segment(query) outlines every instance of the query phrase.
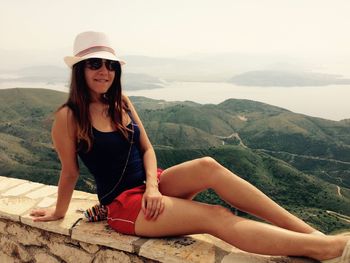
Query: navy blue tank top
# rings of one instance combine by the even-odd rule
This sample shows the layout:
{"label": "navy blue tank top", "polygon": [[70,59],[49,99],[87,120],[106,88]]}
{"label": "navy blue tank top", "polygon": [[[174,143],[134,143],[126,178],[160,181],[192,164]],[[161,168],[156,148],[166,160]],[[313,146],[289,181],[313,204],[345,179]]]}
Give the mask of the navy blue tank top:
{"label": "navy blue tank top", "polygon": [[[127,127],[135,132],[132,137],[131,132],[128,132],[129,139],[128,141],[120,131],[104,132],[99,131],[93,127],[93,143],[89,153],[81,150],[78,152],[79,157],[94,177],[96,184],[98,197],[101,204],[105,205],[109,204],[121,193],[126,190],[143,184],[146,179],[143,163],[142,153],[140,147],[140,132],[139,128],[132,118],[130,113],[131,122]],[[125,166],[125,168],[125,172],[120,182],[119,181]],[[133,136],[133,142],[130,149],[130,141]],[[130,151],[130,155],[128,160],[129,149]],[[125,165],[127,161],[127,167]]]}

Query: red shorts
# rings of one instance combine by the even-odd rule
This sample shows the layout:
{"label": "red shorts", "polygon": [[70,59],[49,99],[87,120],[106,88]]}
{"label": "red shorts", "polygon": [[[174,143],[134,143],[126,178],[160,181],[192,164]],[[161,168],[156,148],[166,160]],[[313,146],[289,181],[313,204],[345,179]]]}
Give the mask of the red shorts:
{"label": "red shorts", "polygon": [[[139,213],[141,210],[143,193],[145,192],[146,186],[142,185],[137,187],[127,190],[123,192],[114,199],[110,204],[106,205],[108,213],[107,222],[111,228],[115,230],[120,233],[131,235],[135,235],[135,222]],[[160,176],[163,170],[158,168],[157,171],[158,180],[160,180]]]}

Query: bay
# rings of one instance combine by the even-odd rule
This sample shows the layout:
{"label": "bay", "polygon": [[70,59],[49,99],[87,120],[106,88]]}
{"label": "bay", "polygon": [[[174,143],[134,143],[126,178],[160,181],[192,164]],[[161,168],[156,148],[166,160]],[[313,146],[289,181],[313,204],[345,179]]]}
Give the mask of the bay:
{"label": "bay", "polygon": [[[350,85],[337,85],[302,87],[256,87],[240,86],[224,82],[162,82],[163,88],[144,90],[126,90],[125,93],[130,96],[142,96],[155,99],[162,99],[168,101],[192,101],[203,104],[207,103],[218,104],[230,98],[253,100],[284,108],[294,112],[336,121],[350,118]],[[69,91],[65,83],[34,83],[16,82],[12,81],[10,82],[4,82],[0,83],[0,89],[20,87],[23,88],[44,88],[67,92]]]}
{"label": "bay", "polygon": [[338,121],[339,120],[350,118],[350,86],[346,85],[334,85],[311,87],[258,87],[238,86],[233,84],[222,82],[169,82],[164,84],[164,88],[148,90],[126,91],[129,96],[143,96],[156,99],[161,99],[169,101],[183,101],[187,100],[202,103],[210,103],[217,104],[229,98],[244,99],[258,101],[290,110],[294,112],[316,117]]}

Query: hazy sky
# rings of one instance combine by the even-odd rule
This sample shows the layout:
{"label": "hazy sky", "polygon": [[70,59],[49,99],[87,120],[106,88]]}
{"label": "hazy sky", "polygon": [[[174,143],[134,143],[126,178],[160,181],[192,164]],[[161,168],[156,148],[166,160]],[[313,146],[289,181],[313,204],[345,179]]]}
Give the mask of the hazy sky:
{"label": "hazy sky", "polygon": [[251,53],[324,54],[350,55],[350,35],[348,31],[350,27],[350,1],[346,0],[208,0],[103,0],[96,1],[86,0],[61,0],[57,1],[43,0],[2,0],[0,4],[0,49],[44,49],[71,48],[75,35],[81,31],[90,30],[104,31],[109,34],[120,55],[131,54],[138,54],[158,56],[184,55],[190,53],[246,52]]}
{"label": "hazy sky", "polygon": [[[2,60],[0,71],[12,68],[46,64],[65,66],[61,57],[72,54],[73,40],[78,33],[88,30],[103,31],[109,35],[119,56],[138,55],[169,57],[203,54],[228,53],[242,53],[241,61],[232,61],[241,66],[251,56],[255,59],[262,57],[269,63],[273,63],[273,56],[282,57],[281,62],[294,63],[297,67],[304,66],[304,63],[312,63],[310,69],[325,73],[340,74],[350,78],[350,0],[344,0],[170,0],[55,0],[0,0],[0,56]],[[331,90],[338,97],[327,101],[327,106],[335,110],[324,110],[324,102],[318,93],[313,94],[313,104],[305,103],[304,108],[320,105],[319,115],[332,112],[334,120],[341,117],[334,114],[337,110],[342,113],[342,117],[349,117],[350,111],[347,102],[342,102],[342,98],[349,98],[350,89],[343,89],[339,91]],[[229,55],[223,54],[215,62],[221,64]],[[299,100],[307,94],[301,93],[292,104],[297,105]],[[280,99],[275,105],[284,105]],[[300,108],[299,112],[307,112]],[[283,97],[290,98],[283,93]]]}

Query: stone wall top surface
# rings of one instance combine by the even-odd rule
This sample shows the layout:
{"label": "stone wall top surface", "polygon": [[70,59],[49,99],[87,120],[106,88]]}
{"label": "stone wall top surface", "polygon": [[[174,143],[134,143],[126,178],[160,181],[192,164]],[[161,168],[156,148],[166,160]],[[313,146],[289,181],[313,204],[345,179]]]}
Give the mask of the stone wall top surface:
{"label": "stone wall top surface", "polygon": [[110,228],[105,221],[93,223],[85,221],[82,214],[78,209],[86,209],[97,203],[97,199],[96,195],[75,190],[66,217],[58,221],[48,222],[34,222],[29,214],[32,209],[40,207],[49,207],[55,205],[57,194],[57,187],[32,182],[24,180],[9,178],[0,176],[0,217],[4,220],[10,220],[39,229],[63,235],[69,236],[74,240],[91,244],[98,245],[136,254],[145,258],[162,262],[206,262],[210,263],[225,262],[254,262],[258,263],[269,262],[314,262],[304,259],[281,257],[269,257],[246,253],[210,235],[193,235],[180,237],[166,238],[148,239],[132,236],[119,234]]}

